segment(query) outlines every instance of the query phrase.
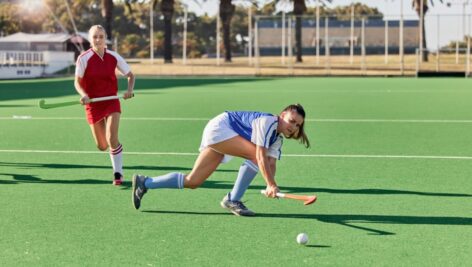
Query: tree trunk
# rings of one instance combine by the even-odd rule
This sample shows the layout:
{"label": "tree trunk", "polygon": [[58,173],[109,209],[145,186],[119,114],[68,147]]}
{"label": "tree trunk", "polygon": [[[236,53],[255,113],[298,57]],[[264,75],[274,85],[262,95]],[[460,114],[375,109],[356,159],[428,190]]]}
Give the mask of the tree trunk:
{"label": "tree trunk", "polygon": [[428,52],[426,49],[427,45],[426,39],[425,22],[424,17],[423,15],[423,19],[422,26],[423,24],[422,31],[423,35],[422,44],[423,48],[422,61],[424,62],[428,62],[429,59],[428,58],[429,53]]}
{"label": "tree trunk", "polygon": [[223,28],[223,41],[225,52],[225,62],[231,62],[232,60],[231,47],[231,21],[235,11],[235,7],[232,3],[232,0],[220,0],[220,13],[219,15],[222,22]]}
{"label": "tree trunk", "polygon": [[[412,4],[419,17],[422,26],[418,33],[421,34],[421,32],[423,37],[421,45],[423,53],[421,54],[422,62],[427,62],[428,60],[428,54],[429,54],[426,49],[427,45],[426,38],[425,24],[425,20],[424,18],[428,10],[428,7],[427,0],[413,0]],[[421,8],[423,11],[423,16],[421,19]],[[421,7],[421,2],[423,2],[423,4]]]}
{"label": "tree trunk", "polygon": [[302,33],[302,18],[299,16],[296,17],[295,31],[295,35],[296,45],[295,44],[296,52],[296,62],[303,62],[302,57]]}
{"label": "tree trunk", "polygon": [[307,9],[306,5],[305,4],[305,0],[294,0],[294,15],[296,16],[295,33],[295,38],[296,58],[296,62],[302,62],[302,17],[301,17]]}
{"label": "tree trunk", "polygon": [[113,10],[114,6],[112,0],[102,0],[102,7],[101,11],[102,15],[105,19],[105,29],[107,36],[107,38],[110,42],[112,39],[112,28]]}
{"label": "tree trunk", "polygon": [[174,0],[161,0],[161,11],[164,17],[164,63],[172,63],[172,56],[173,58],[172,51],[172,19],[174,11]]}

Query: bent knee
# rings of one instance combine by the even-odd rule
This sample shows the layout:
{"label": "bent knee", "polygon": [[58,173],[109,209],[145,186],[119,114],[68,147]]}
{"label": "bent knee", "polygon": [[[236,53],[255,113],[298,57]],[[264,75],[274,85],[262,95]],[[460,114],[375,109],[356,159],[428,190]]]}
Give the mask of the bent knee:
{"label": "bent knee", "polygon": [[108,149],[108,145],[104,145],[98,144],[97,147],[100,151],[106,151]]}
{"label": "bent knee", "polygon": [[185,187],[189,189],[198,189],[196,188],[200,187],[201,183],[192,183],[188,184],[185,184]]}
{"label": "bent knee", "polygon": [[190,179],[188,179],[188,175],[185,179],[184,183],[184,187],[190,189],[196,189],[202,185],[203,183],[203,181],[197,181]]}
{"label": "bent knee", "polygon": [[108,138],[107,141],[109,146],[112,147],[116,147],[114,148],[118,147],[119,143],[120,145],[118,138]]}

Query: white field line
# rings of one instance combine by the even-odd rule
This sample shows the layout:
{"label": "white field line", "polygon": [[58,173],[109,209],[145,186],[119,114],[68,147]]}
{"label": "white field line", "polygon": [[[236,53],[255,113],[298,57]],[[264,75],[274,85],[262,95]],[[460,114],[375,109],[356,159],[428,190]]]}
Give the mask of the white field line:
{"label": "white field line", "polygon": [[[467,123],[472,123],[472,120],[450,120],[428,119],[364,119],[307,119],[306,122],[323,122],[356,123]],[[140,121],[207,121],[212,118],[186,118],[164,117],[122,117],[121,120]],[[43,117],[21,116],[15,115],[12,117],[0,117],[0,120],[85,120],[85,117]]]}
{"label": "white field line", "polygon": [[[472,156],[445,156],[423,155],[369,155],[355,154],[351,155],[333,154],[282,154],[283,157],[315,158],[369,158],[392,159],[436,159],[443,160],[441,159],[450,160],[472,160]],[[109,152],[93,151],[82,151],[60,150],[10,150],[0,149],[0,153],[37,153],[64,154],[106,154]],[[123,152],[124,154],[129,155],[147,155],[170,156],[197,156],[199,153],[175,152]]]}

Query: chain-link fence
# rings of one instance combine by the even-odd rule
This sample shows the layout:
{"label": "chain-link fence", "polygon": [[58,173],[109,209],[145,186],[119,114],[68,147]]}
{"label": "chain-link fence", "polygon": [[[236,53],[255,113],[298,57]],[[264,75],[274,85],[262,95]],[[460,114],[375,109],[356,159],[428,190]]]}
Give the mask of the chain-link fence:
{"label": "chain-link fence", "polygon": [[[420,30],[423,26],[417,15],[363,16],[345,16],[333,17],[306,15],[298,18],[292,15],[266,16],[256,16],[248,12],[246,28],[232,29],[232,35],[239,47],[233,50],[232,63],[224,61],[224,50],[221,23],[216,22],[208,30],[209,40],[204,57],[193,57],[186,54],[184,49],[178,50],[183,52],[181,57],[174,57],[174,64],[161,64],[157,61],[149,66],[146,60],[138,60],[135,68],[141,68],[145,74],[168,75],[182,74],[199,75],[348,75],[414,76],[422,72],[429,72],[433,75],[454,74],[461,73],[467,77],[470,72],[470,50],[471,14],[426,14],[424,22],[424,33]],[[176,42],[175,48],[189,46],[189,41]],[[181,24],[182,33],[177,36],[184,36],[185,25]],[[300,37],[300,47],[297,46],[297,33]]]}

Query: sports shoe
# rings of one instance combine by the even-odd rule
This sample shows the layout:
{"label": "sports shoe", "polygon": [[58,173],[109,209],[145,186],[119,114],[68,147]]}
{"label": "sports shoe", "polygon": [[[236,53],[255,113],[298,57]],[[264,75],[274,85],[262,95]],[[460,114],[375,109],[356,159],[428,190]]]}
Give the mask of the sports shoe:
{"label": "sports shoe", "polygon": [[139,175],[135,174],[132,179],[132,199],[135,209],[139,209],[141,202],[142,199],[147,190],[144,183],[146,178],[146,176]]}
{"label": "sports shoe", "polygon": [[121,173],[116,172],[115,174],[114,172],[114,176],[113,185],[120,186],[118,185],[122,185],[123,179],[123,177]]}
{"label": "sports shoe", "polygon": [[254,212],[249,209],[240,201],[231,201],[228,196],[227,194],[220,203],[221,207],[227,209],[237,216],[254,216],[255,214]]}

